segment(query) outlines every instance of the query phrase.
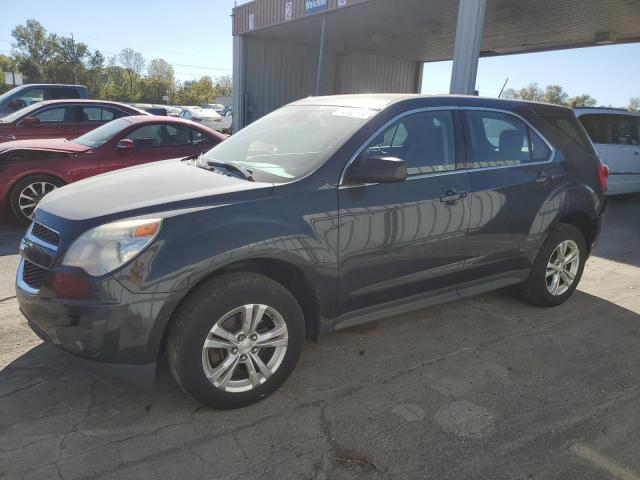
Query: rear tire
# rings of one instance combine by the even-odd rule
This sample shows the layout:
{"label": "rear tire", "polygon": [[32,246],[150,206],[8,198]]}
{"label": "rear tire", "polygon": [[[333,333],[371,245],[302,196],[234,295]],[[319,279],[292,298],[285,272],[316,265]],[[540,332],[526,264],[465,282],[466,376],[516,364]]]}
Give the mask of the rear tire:
{"label": "rear tire", "polygon": [[[561,223],[555,226],[540,249],[533,264],[528,279],[521,285],[521,296],[532,305],[543,307],[550,307],[559,305],[568,299],[576,289],[582,275],[587,256],[587,249],[585,240],[581,231],[571,225]],[[576,257],[571,257],[575,253]]]}
{"label": "rear tire", "polygon": [[169,328],[167,343],[167,359],[174,379],[187,395],[206,406],[218,409],[240,408],[262,400],[278,389],[294,370],[303,347],[305,336],[305,324],[301,308],[291,293],[280,284],[264,276],[251,273],[234,273],[215,278],[198,287],[179,307]]}
{"label": "rear tire", "polygon": [[63,181],[55,177],[47,175],[33,175],[20,180],[12,189],[10,197],[10,206],[15,217],[21,222],[28,225],[31,221],[37,205],[45,195],[58,188],[65,185]]}

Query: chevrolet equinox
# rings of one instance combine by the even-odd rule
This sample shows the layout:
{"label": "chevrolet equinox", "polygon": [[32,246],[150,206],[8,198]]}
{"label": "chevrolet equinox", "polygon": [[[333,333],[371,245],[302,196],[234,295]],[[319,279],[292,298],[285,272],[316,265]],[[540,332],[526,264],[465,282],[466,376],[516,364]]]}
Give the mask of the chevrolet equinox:
{"label": "chevrolet equinox", "polygon": [[176,381],[187,395],[212,408],[233,408],[249,405],[273,393],[292,373],[306,339],[314,340],[333,330],[516,284],[524,299],[536,306],[551,307],[566,301],[575,290],[599,232],[607,173],[571,109],[544,104],[463,96],[351,95],[310,98],[292,103],[260,119],[204,154],[124,169],[71,184],[48,194],[38,207],[21,246],[21,259],[17,274],[17,297],[30,326],[41,338],[56,345],[105,379],[138,387],[151,385],[163,354]]}

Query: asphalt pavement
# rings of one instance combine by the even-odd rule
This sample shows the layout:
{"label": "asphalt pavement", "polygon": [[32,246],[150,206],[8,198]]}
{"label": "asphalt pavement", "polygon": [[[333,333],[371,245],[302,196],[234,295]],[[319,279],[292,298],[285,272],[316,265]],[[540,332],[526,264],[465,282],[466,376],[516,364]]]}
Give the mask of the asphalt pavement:
{"label": "asphalt pavement", "polygon": [[341,479],[640,479],[640,197],[610,200],[600,244],[587,265],[579,290],[567,303],[553,309],[534,308],[520,301],[511,288],[441,305],[335,333],[305,347],[298,369],[279,391],[261,403],[236,411],[213,411],[199,406],[182,395],[165,369],[161,369],[157,389],[148,393],[127,393],[97,382],[31,333],[19,311],[13,289],[18,244],[24,228],[8,223],[0,223],[0,478],[14,479]]}

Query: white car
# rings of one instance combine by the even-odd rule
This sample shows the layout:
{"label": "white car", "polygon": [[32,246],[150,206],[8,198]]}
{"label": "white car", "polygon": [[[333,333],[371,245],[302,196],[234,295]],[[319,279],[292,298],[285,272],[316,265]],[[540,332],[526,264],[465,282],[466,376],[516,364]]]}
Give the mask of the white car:
{"label": "white car", "polygon": [[200,123],[214,130],[221,132],[223,131],[223,123],[222,116],[213,110],[211,109],[192,108],[188,109],[183,109],[178,116],[178,117]]}
{"label": "white car", "polygon": [[609,167],[608,190],[607,195],[616,195],[640,192],[640,113],[635,113],[624,110],[605,108],[577,108],[575,113],[588,133],[603,163]]}

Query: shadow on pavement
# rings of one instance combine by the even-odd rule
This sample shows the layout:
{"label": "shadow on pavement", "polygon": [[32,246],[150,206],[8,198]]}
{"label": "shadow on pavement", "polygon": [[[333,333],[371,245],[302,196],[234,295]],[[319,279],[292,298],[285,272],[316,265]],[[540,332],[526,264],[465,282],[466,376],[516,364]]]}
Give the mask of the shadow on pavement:
{"label": "shadow on pavement", "polygon": [[[599,298],[578,291],[567,303],[553,309],[540,309],[524,304],[504,290],[361,326],[327,336],[317,344],[307,344],[296,373],[280,390],[260,404],[234,411],[210,411],[187,399],[171,380],[165,368],[160,371],[158,388],[147,394],[128,393],[103,385],[85,374],[47,344],[37,346],[0,370],[0,465],[9,466],[9,475],[22,473],[11,452],[20,450],[20,457],[29,459],[24,469],[56,469],[64,479],[83,467],[85,477],[117,472],[120,478],[144,478],[173,464],[219,472],[222,479],[252,473],[244,478],[308,478],[313,471],[329,472],[326,479],[354,478],[359,468],[365,472],[360,478],[397,478],[438,477],[438,469],[448,465],[479,478],[512,478],[510,462],[526,459],[528,473],[570,469],[574,458],[566,455],[566,443],[598,432],[600,418],[637,398],[637,373],[640,369],[640,315]],[[185,474],[184,478],[200,478],[200,473]]]}
{"label": "shadow on pavement", "polygon": [[19,244],[26,231],[26,227],[20,223],[2,218],[0,221],[0,256],[17,254],[19,251]]}
{"label": "shadow on pavement", "polygon": [[640,194],[609,197],[602,227],[600,242],[594,252],[596,256],[635,266],[640,266]]}

